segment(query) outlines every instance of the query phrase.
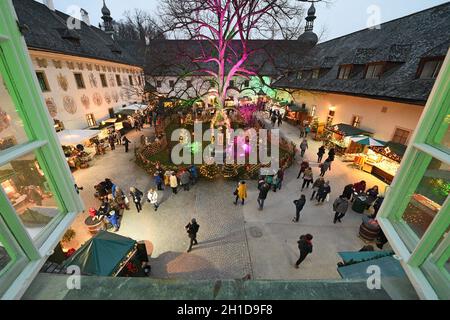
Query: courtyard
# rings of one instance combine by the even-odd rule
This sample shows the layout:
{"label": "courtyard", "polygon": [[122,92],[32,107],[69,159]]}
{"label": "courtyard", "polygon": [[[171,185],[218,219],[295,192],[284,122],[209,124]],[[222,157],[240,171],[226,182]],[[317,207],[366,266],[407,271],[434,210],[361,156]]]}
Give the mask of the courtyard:
{"label": "courtyard", "polygon": [[[139,214],[132,204],[129,210],[125,210],[118,234],[151,243],[150,263],[152,267],[152,277],[159,278],[204,279],[238,279],[248,276],[255,279],[340,279],[337,269],[338,258],[337,253],[341,251],[358,251],[366,244],[357,236],[362,215],[349,210],[342,224],[333,224],[332,204],[347,184],[365,180],[369,188],[377,184],[382,192],[386,185],[370,174],[357,170],[337,157],[325,178],[330,180],[331,190],[330,201],[320,205],[310,200],[311,187],[303,192],[308,200],[302,212],[299,224],[291,222],[295,212],[293,201],[299,198],[302,179],[296,180],[301,157],[297,155],[295,164],[286,170],[282,189],[275,193],[270,190],[263,211],[258,210],[256,200],[258,195],[257,181],[248,181],[248,197],[244,206],[233,204],[236,181],[222,179],[212,180],[202,179],[188,191],[181,190],[175,196],[169,187],[159,193],[160,207],[156,213],[151,205],[145,202]],[[154,184],[153,178],[136,164],[132,146],[129,153],[125,153],[123,147],[118,147],[95,159],[90,168],[74,172],[74,177],[78,185],[85,189],[80,194],[86,206],[85,213],[80,213],[72,227],[76,233],[75,238],[64,247],[77,249],[92,236],[84,224],[89,207],[98,208],[99,202],[94,196],[94,185],[108,177],[126,192],[134,185],[145,194]],[[313,234],[314,250],[297,271],[293,266],[298,258],[297,240],[299,236],[307,233]],[[186,252],[189,242],[184,226],[195,216],[200,226],[198,235],[199,245],[190,253]],[[315,159],[319,143],[309,138],[309,147],[304,158],[311,161],[315,179],[319,174],[318,164]],[[299,145],[300,141],[298,128],[284,122],[280,127],[281,135]],[[151,136],[154,130],[146,125],[142,132],[130,132],[127,136],[135,147],[142,135]]]}

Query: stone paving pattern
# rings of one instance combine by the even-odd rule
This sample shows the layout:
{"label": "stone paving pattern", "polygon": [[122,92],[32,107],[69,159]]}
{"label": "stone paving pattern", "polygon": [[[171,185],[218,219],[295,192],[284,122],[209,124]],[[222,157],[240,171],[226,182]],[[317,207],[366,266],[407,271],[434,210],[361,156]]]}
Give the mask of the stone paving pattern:
{"label": "stone paving pattern", "polygon": [[[333,224],[332,202],[340,195],[345,185],[364,179],[369,187],[377,184],[382,191],[386,185],[370,174],[354,169],[347,163],[341,162],[338,157],[325,177],[331,181],[332,194],[329,202],[318,206],[309,201],[310,189],[304,192],[308,200],[297,225],[291,221],[295,213],[293,201],[300,196],[300,180],[296,180],[300,159],[297,155],[297,164],[287,170],[282,190],[275,193],[270,192],[263,211],[258,211],[256,201],[258,193],[255,181],[248,181],[248,198],[246,204],[235,206],[233,192],[236,182],[227,180],[201,181],[189,191],[180,190],[178,195],[172,195],[170,188],[164,191],[160,208],[156,213],[148,203],[144,204],[142,212],[138,214],[134,207],[125,212],[119,234],[138,240],[149,240],[154,248],[151,257],[152,273],[155,278],[211,279],[240,279],[249,274],[253,279],[340,279],[336,265],[339,260],[336,252],[359,250],[365,243],[357,236],[362,216],[349,210],[342,224]],[[153,184],[153,179],[134,163],[133,147],[127,155],[119,145],[115,151],[111,151],[97,159],[91,168],[74,172],[77,183],[85,188],[81,193],[87,207],[98,207],[98,201],[93,196],[93,186],[108,177],[126,191],[131,186],[136,186],[145,193]],[[314,250],[297,270],[293,266],[298,257],[297,241],[300,234],[313,233]],[[65,247],[77,247],[91,237],[84,224],[87,213],[81,213],[72,227],[78,232],[76,238]],[[186,253],[189,241],[184,227],[194,216],[200,225],[198,236],[199,243],[191,253]],[[314,162],[319,143],[309,139],[309,147],[304,158],[311,159],[315,178],[319,173],[318,164]],[[281,126],[282,134],[298,145],[300,141],[298,129],[286,123]],[[150,135],[153,131],[147,128],[142,132],[131,132],[128,136],[133,142],[138,141],[141,134]]]}

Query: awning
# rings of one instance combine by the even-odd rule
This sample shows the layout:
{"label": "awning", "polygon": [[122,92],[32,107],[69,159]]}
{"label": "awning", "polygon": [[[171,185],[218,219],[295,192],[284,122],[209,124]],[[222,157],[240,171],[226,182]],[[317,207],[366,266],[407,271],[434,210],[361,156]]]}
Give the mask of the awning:
{"label": "awning", "polygon": [[75,145],[80,144],[98,135],[102,131],[96,130],[65,130],[57,133],[57,135],[62,145]]}
{"label": "awning", "polygon": [[148,107],[147,105],[139,104],[134,104],[127,106],[121,109],[122,110],[133,110],[135,111],[144,110]]}
{"label": "awning", "polygon": [[341,123],[327,128],[327,130],[346,136],[367,135],[372,135],[373,133],[366,130],[363,130],[359,128],[346,124]]}

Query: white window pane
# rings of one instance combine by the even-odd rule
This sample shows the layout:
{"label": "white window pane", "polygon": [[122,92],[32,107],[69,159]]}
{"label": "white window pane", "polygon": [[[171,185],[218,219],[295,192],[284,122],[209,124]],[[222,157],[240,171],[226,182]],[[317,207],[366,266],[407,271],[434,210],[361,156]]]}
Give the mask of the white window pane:
{"label": "white window pane", "polygon": [[10,95],[6,87],[3,79],[0,73],[0,151],[5,150],[18,144],[24,143],[28,141],[24,128],[24,124],[16,110],[16,108]]}
{"label": "white window pane", "polygon": [[44,175],[37,161],[34,153],[32,153],[14,160],[0,167],[0,185],[10,201],[18,216],[24,225],[31,238],[35,239],[41,232],[60,212],[56,201],[50,189],[49,184]]}

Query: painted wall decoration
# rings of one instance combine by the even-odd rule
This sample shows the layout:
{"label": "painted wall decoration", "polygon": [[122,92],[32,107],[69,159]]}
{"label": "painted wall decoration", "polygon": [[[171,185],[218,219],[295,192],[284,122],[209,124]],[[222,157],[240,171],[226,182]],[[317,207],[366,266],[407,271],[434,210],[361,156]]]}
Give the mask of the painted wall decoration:
{"label": "painted wall decoration", "polygon": [[62,69],[62,61],[60,60],[52,60],[54,67],[58,69]]}
{"label": "painted wall decoration", "polygon": [[116,67],[112,67],[112,71],[115,72],[116,72],[117,68],[116,70]]}
{"label": "painted wall decoration", "polygon": [[75,68],[74,63],[72,62],[67,62],[67,66],[70,70],[74,70]]}
{"label": "painted wall decoration", "polygon": [[106,70],[106,66],[101,66],[102,71],[105,72],[106,72],[107,68]]}
{"label": "painted wall decoration", "polygon": [[59,73],[57,77],[57,80],[60,87],[65,91],[67,91],[69,87],[68,81],[66,77],[60,73]]}
{"label": "painted wall decoration", "polygon": [[82,105],[86,108],[84,109],[89,109],[90,105],[90,100],[88,96],[84,94],[81,98],[81,101]]}
{"label": "painted wall decoration", "polygon": [[57,111],[57,107],[55,102],[53,98],[46,98],[45,101],[47,108],[52,118],[54,118],[56,117],[58,112]]}
{"label": "painted wall decoration", "polygon": [[119,100],[119,94],[117,92],[113,92],[112,97],[113,100],[116,104]]}
{"label": "painted wall decoration", "polygon": [[101,106],[103,102],[102,96],[98,93],[94,93],[93,97],[93,101],[97,106]]}
{"label": "painted wall decoration", "polygon": [[0,107],[0,132],[1,132],[6,129],[10,126],[11,120],[10,116]]}
{"label": "painted wall decoration", "polygon": [[112,72],[110,71],[112,70],[110,66],[107,67],[108,72]]}
{"label": "painted wall decoration", "polygon": [[97,88],[98,85],[96,76],[91,72],[88,77],[89,77],[89,81],[92,88]]}
{"label": "painted wall decoration", "polygon": [[112,99],[110,94],[107,92],[106,92],[104,96],[105,100],[107,104],[111,104]]}
{"label": "painted wall decoration", "polygon": [[77,68],[80,70],[84,70],[84,64],[82,63],[77,63]]}
{"label": "painted wall decoration", "polygon": [[100,66],[99,65],[95,65],[95,69],[96,71],[100,71]]}
{"label": "painted wall decoration", "polygon": [[121,100],[126,101],[127,100],[127,96],[124,90],[123,89],[120,93]]}
{"label": "painted wall decoration", "polygon": [[86,67],[88,71],[92,71],[93,69],[93,65],[88,63],[87,62]]}
{"label": "painted wall decoration", "polygon": [[47,59],[43,58],[36,58],[37,65],[41,68],[47,68],[48,64],[48,63]]}
{"label": "painted wall decoration", "polygon": [[109,77],[109,83],[110,87],[115,87],[115,78],[113,74],[110,74]]}
{"label": "painted wall decoration", "polygon": [[64,108],[69,114],[75,114],[77,110],[77,108],[76,104],[74,100],[71,96],[66,96],[63,98],[63,102]]}

